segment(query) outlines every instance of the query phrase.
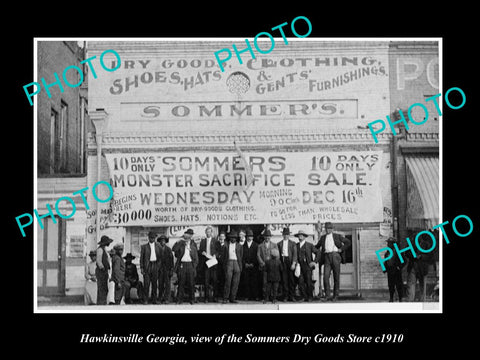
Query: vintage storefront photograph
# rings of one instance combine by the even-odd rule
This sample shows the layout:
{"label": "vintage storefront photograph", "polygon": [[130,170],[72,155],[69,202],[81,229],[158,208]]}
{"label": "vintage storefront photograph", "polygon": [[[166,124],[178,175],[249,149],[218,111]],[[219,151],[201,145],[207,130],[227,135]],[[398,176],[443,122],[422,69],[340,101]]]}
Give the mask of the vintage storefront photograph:
{"label": "vintage storefront photograph", "polygon": [[[434,102],[428,100],[441,92],[441,39],[437,38],[324,38],[288,38],[288,45],[276,38],[274,49],[267,53],[270,39],[257,39],[261,51],[241,38],[35,39],[35,81],[45,86],[35,98],[36,195],[35,206],[44,223],[35,225],[35,311],[40,312],[326,312],[441,312],[442,270],[440,240],[432,252],[385,261],[384,271],[375,252],[381,249],[407,246],[406,239],[441,222],[441,120]],[[395,134],[388,126],[374,138],[368,124],[378,119],[394,123]],[[220,67],[214,52],[229,48],[233,57]],[[421,125],[411,124],[410,115],[418,122],[428,117]],[[57,210],[50,217],[50,206]]]}

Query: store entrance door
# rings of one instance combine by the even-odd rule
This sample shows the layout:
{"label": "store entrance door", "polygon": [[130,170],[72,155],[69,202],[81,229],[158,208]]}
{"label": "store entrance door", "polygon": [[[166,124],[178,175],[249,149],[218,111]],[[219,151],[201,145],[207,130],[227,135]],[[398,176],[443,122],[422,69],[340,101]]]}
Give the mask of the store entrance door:
{"label": "store entrance door", "polygon": [[65,295],[65,254],[66,226],[65,220],[60,218],[56,217],[56,223],[49,217],[43,220],[44,229],[38,229],[37,238],[37,291],[39,296],[54,295]]}
{"label": "store entrance door", "polygon": [[[335,228],[334,232],[339,234],[350,240],[352,244],[346,251],[345,255],[346,263],[341,265],[340,269],[340,293],[347,291],[348,292],[357,293],[358,289],[357,272],[357,258],[356,254],[357,250],[356,233],[355,229],[343,227],[338,224]],[[330,277],[331,290],[333,288],[333,271]],[[322,268],[322,290],[323,288],[323,266]]]}

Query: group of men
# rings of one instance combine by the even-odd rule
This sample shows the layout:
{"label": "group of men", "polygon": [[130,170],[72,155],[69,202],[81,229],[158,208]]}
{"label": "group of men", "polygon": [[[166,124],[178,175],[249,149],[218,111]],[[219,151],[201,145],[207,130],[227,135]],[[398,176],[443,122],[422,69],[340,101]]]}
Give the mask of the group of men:
{"label": "group of men", "polygon": [[[115,245],[113,249],[111,279],[115,284],[115,304],[125,295],[125,302],[130,303],[130,290],[135,287],[144,304],[169,303],[171,290],[170,284],[173,273],[177,274],[177,289],[176,302],[181,303],[187,298],[191,304],[195,303],[195,284],[200,281],[204,286],[203,302],[210,302],[237,303],[237,298],[249,300],[277,301],[277,291],[281,285],[282,301],[296,301],[301,300],[309,302],[313,300],[313,289],[312,272],[316,265],[324,265],[324,281],[325,299],[335,301],[338,297],[340,285],[340,264],[345,262],[345,251],[351,244],[350,240],[333,231],[333,225],[327,221],[325,225],[326,234],[322,235],[315,246],[305,240],[309,235],[302,230],[293,235],[299,239],[297,243],[290,239],[290,229],[284,228],[282,233],[283,239],[277,243],[271,241],[272,234],[268,228],[263,231],[258,242],[254,241],[254,235],[251,229],[219,233],[217,239],[213,235],[213,228],[207,227],[198,247],[192,238],[194,234],[193,229],[187,229],[180,240],[175,243],[171,249],[166,245],[168,238],[164,235],[157,236],[153,231],[148,233],[148,243],[141,246],[140,257],[140,270],[144,279],[143,284],[139,281],[136,266],[132,261],[135,257],[130,253],[122,259],[123,245]],[[105,248],[112,240],[103,235],[97,250],[97,267],[96,271],[98,292],[97,304],[104,304],[108,278],[103,272],[108,271],[109,263],[105,255]],[[329,282],[331,272],[333,272],[334,287],[332,296]],[[297,285],[301,299],[295,297]]]}

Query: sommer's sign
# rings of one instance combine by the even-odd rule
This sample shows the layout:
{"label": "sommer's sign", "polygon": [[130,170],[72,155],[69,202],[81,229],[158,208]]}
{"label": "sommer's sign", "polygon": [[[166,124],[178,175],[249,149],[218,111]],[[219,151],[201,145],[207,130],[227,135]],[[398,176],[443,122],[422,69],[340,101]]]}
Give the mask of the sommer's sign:
{"label": "sommer's sign", "polygon": [[382,159],[382,151],[352,151],[348,152],[305,152],[245,153],[245,157],[251,168],[254,183],[247,187],[247,174],[237,153],[167,153],[106,154],[114,196],[111,202],[112,215],[110,225],[129,226],[219,224],[264,223],[305,223],[326,220],[348,222],[374,222],[382,220],[383,210],[379,181]]}

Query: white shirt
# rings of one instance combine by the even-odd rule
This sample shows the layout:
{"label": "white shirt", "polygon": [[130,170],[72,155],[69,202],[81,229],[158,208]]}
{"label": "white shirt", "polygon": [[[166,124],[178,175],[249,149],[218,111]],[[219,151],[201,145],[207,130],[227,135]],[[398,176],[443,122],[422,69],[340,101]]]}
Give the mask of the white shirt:
{"label": "white shirt", "polygon": [[149,242],[151,252],[150,257],[150,261],[157,261],[155,249],[155,242],[151,243]]}
{"label": "white shirt", "polygon": [[210,248],[211,238],[207,238],[206,241],[206,253],[209,257],[211,255]]}
{"label": "white shirt", "polygon": [[299,242],[300,247],[303,247],[305,243],[305,239],[303,239],[303,240]]}
{"label": "white shirt", "polygon": [[335,245],[333,238],[333,234],[331,233],[329,234],[327,234],[325,240],[325,252],[327,253],[334,252],[338,252],[338,248]]}
{"label": "white shirt", "polygon": [[181,260],[181,262],[191,262],[192,260],[190,254],[190,242],[187,242],[185,246],[185,251],[183,256]]}
{"label": "white shirt", "polygon": [[284,238],[283,242],[282,251],[282,256],[284,256],[288,257],[288,240],[289,242],[288,238],[286,241]]}
{"label": "white shirt", "polygon": [[236,251],[236,244],[234,243],[229,243],[229,249],[228,247],[229,255],[229,260],[237,260]]}
{"label": "white shirt", "polygon": [[247,240],[247,245],[249,249],[250,247],[253,242],[253,240],[249,240],[251,241]]}

